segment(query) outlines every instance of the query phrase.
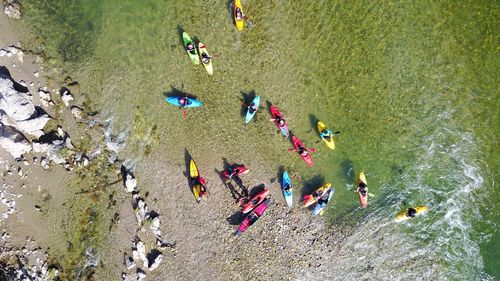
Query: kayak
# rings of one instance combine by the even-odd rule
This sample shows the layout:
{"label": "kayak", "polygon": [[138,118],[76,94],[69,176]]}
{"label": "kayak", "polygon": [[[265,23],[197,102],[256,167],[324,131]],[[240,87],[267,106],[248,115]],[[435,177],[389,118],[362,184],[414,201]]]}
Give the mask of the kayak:
{"label": "kayak", "polygon": [[[200,55],[200,60],[205,68],[209,75],[213,74],[213,72],[212,59],[207,51],[206,46],[200,42],[198,46],[198,48]],[[209,57],[209,61],[208,63],[204,63],[202,59],[203,58],[203,54],[205,54]]]}
{"label": "kayak", "polygon": [[181,96],[174,96],[172,97],[168,97],[164,100],[167,102],[176,106],[182,107],[185,108],[190,108],[202,106],[202,102],[196,99],[187,97],[182,97],[185,98],[187,100],[187,104],[186,104],[182,106],[181,105],[179,102],[179,98],[181,98]]}
{"label": "kayak", "polygon": [[[368,190],[366,176],[365,178],[364,172],[361,172],[358,177],[357,186],[357,191],[362,208],[366,208],[368,199]],[[367,192],[363,195],[360,191],[361,187],[360,186],[361,181],[362,182],[366,185],[366,188]]]}
{"label": "kayak", "polygon": [[193,184],[192,191],[194,195],[194,196],[198,203],[201,201],[202,197],[204,197],[206,193],[205,179],[204,179],[200,176],[198,168],[194,160],[191,159],[190,164],[190,177]]}
{"label": "kayak", "polygon": [[[324,142],[328,147],[329,148],[333,150],[335,149],[335,146],[333,136],[331,136],[330,139],[326,139],[322,137],[322,139]],[[321,134],[325,130],[327,130],[327,128],[325,124],[321,121],[318,121],[317,125],[318,131]]]}
{"label": "kayak", "polygon": [[[302,147],[307,151],[306,147],[304,145],[301,141],[301,140],[296,137],[297,136],[292,136],[292,141],[296,150],[298,151],[299,147]],[[300,154],[299,154],[304,161],[305,161],[308,166],[312,166],[314,165],[310,154],[309,152],[304,156]]]}
{"label": "kayak", "polygon": [[323,186],[319,187],[316,191],[309,195],[305,195],[303,205],[304,203],[304,207],[308,207],[313,204],[317,202],[318,199],[331,189],[331,183],[325,183]]}
{"label": "kayak", "polygon": [[[285,120],[284,119],[282,114],[281,113],[278,109],[278,108],[273,105],[271,105],[270,110],[272,117],[272,118],[276,120],[274,121],[276,125],[281,131],[284,136],[287,137],[289,136],[289,131]],[[283,127],[280,127],[279,124],[278,119],[283,119],[284,123]]]}
{"label": "kayak", "polygon": [[[292,201],[293,197],[292,190],[292,184],[288,174],[286,170],[283,174],[281,183],[283,192],[288,208],[291,208],[292,206]],[[290,187],[288,191],[285,189],[288,187]]]}
{"label": "kayak", "polygon": [[324,209],[331,200],[334,194],[335,190],[335,188],[334,188],[327,191],[328,195],[326,202],[322,203],[324,204],[316,203],[312,211],[312,216],[317,216],[315,215],[321,214]]}
{"label": "kayak", "polygon": [[243,221],[236,230],[235,235],[239,235],[243,232],[244,232],[260,218],[268,207],[270,203],[270,202],[269,198],[255,208],[252,212],[247,215]]}
{"label": "kayak", "polygon": [[[184,48],[188,54],[192,62],[197,65],[200,63],[198,52],[196,49],[196,47],[193,42],[189,35],[185,32],[184,31],[182,35]],[[187,50],[187,46],[190,44],[193,44],[194,49],[194,53],[191,53],[191,52]]]}
{"label": "kayak", "polygon": [[253,197],[244,205],[243,204],[242,213],[244,213],[244,214],[249,212],[252,210],[263,201],[266,199],[269,194],[269,189],[264,189],[264,190],[260,192]]}
{"label": "kayak", "polygon": [[[247,111],[245,119],[245,123],[249,123],[255,115],[258,109],[260,102],[260,96],[255,96],[255,97],[252,101],[248,107],[247,105]],[[252,113],[251,108],[254,104],[256,108],[255,109]]]}
{"label": "kayak", "polygon": [[[398,222],[404,221],[409,219],[411,218],[408,214],[409,209],[406,209],[397,214],[396,219],[395,221]],[[416,210],[416,214],[414,215],[420,215],[424,213],[428,208],[428,206],[422,205],[424,206],[420,206],[413,208]]]}
{"label": "kayak", "polygon": [[238,176],[242,174],[248,173],[249,171],[245,166],[241,164],[231,168],[229,168],[223,171],[223,176],[228,179],[230,179],[235,176]]}
{"label": "kayak", "polygon": [[238,20],[236,16],[237,12],[236,14],[237,9],[240,9],[242,16],[243,17],[243,11],[242,7],[241,2],[240,0],[235,0],[234,3],[234,8],[233,15],[236,26],[239,31],[243,30],[244,24],[243,18],[240,19]]}

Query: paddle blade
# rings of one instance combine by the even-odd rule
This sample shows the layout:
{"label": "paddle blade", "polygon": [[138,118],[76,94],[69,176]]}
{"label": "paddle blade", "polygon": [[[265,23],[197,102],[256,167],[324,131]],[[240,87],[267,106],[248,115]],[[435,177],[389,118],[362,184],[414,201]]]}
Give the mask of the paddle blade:
{"label": "paddle blade", "polygon": [[183,118],[186,119],[187,113],[187,112],[184,108],[183,110]]}
{"label": "paddle blade", "polygon": [[323,140],[321,139],[315,142],[315,144],[317,144],[321,142]]}
{"label": "paddle blade", "polygon": [[308,149],[312,152],[315,152],[316,150],[316,149],[311,147],[311,148]]}
{"label": "paddle blade", "polygon": [[288,148],[288,151],[291,152],[295,151],[295,149],[293,148]]}

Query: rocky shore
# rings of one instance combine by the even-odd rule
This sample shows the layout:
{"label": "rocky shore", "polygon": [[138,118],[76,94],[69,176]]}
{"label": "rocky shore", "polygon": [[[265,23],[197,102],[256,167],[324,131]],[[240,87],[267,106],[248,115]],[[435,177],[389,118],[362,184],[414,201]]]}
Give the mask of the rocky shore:
{"label": "rocky shore", "polygon": [[[338,232],[334,235],[322,219],[310,220],[310,212],[286,209],[279,184],[270,178],[276,177],[274,171],[266,170],[262,163],[250,163],[254,177],[252,182],[244,181],[247,186],[264,185],[271,189],[273,202],[263,219],[242,238],[231,235],[242,216],[228,190],[218,178],[208,176],[210,199],[197,206],[186,190],[185,169],[164,162],[155,155],[134,168],[133,159],[122,159],[120,153],[126,143],[126,132],[114,133],[112,120],[102,120],[86,104],[85,94],[80,92],[80,85],[69,76],[49,85],[45,79],[53,75],[42,67],[43,58],[23,48],[12,31],[0,38],[0,174],[3,183],[0,189],[0,225],[3,230],[0,239],[0,277],[17,280],[53,280],[80,279],[84,276],[92,276],[97,280],[198,280],[271,280],[330,279],[327,260],[333,260],[337,249],[346,233]],[[4,4],[4,12],[11,20],[20,17],[22,11],[18,3],[12,1]],[[213,159],[200,160],[205,170],[218,168]],[[0,26],[9,26],[6,17],[1,15]]]}

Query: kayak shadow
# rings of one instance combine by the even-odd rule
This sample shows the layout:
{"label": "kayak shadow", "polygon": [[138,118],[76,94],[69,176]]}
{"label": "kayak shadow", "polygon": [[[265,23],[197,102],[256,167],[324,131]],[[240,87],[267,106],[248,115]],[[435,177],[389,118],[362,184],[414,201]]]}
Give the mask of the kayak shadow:
{"label": "kayak shadow", "polygon": [[174,97],[180,97],[178,96],[187,97],[192,99],[196,99],[196,96],[193,95],[183,91],[171,85],[171,90],[169,91],[163,92],[163,94],[165,98]]}
{"label": "kayak shadow", "polygon": [[181,46],[184,46],[183,39],[183,34],[185,31],[183,27],[179,25],[177,25],[177,29]]}
{"label": "kayak shadow", "polygon": [[246,216],[246,214],[244,214],[240,211],[237,211],[226,219],[229,224],[232,225],[238,225],[242,223]]}
{"label": "kayak shadow", "polygon": [[311,130],[316,131],[317,127],[318,120],[319,122],[320,120],[313,114],[309,114],[309,118],[311,126]]}
{"label": "kayak shadow", "polygon": [[258,185],[252,188],[249,192],[249,194],[248,192],[250,198],[254,196],[259,193],[265,189],[265,184],[261,184],[259,185]]}
{"label": "kayak shadow", "polygon": [[234,14],[234,0],[228,0],[227,2],[227,6],[229,10],[229,14],[231,18],[234,25],[237,23],[235,23]]}
{"label": "kayak shadow", "polygon": [[311,194],[325,183],[325,179],[324,177],[320,175],[316,175],[306,180],[303,180],[303,187],[301,191],[301,201],[302,201],[304,196],[307,195]]}
{"label": "kayak shadow", "polygon": [[190,161],[193,159],[187,149],[185,149],[185,157],[186,169],[184,172],[184,176],[187,178],[188,182],[188,186],[190,190],[190,191],[194,196],[193,189],[193,181],[190,176]]}

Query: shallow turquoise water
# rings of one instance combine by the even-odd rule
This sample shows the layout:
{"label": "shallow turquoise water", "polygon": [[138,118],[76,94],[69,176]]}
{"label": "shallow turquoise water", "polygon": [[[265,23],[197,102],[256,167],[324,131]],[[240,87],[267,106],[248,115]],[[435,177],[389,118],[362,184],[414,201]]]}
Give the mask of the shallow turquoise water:
{"label": "shallow turquoise water", "polygon": [[[241,160],[256,159],[276,170],[280,163],[301,175],[308,189],[324,180],[333,182],[337,190],[329,216],[334,224],[356,226],[356,232],[349,238],[335,263],[339,276],[355,279],[367,277],[358,272],[347,272],[348,265],[367,258],[377,268],[385,268],[387,272],[375,272],[379,278],[402,277],[472,280],[499,277],[498,254],[500,250],[497,228],[500,199],[496,193],[498,132],[498,3],[491,1],[450,3],[410,2],[345,3],[334,1],[317,1],[306,4],[299,1],[260,1],[244,2],[249,18],[244,32],[237,32],[232,24],[226,3],[217,1],[149,1],[145,2],[121,1],[25,1],[27,24],[41,36],[38,42],[44,41],[43,51],[55,60],[49,62],[64,67],[90,97],[94,107],[109,117],[113,116],[117,130],[129,129],[129,151],[140,160],[147,145],[170,161],[177,161],[170,151],[190,146],[197,155],[205,153]],[[251,91],[277,105],[287,118],[292,132],[319,151],[313,155],[316,167],[308,170],[298,156],[285,151],[291,145],[277,135],[267,113],[261,111],[248,127],[244,127],[240,111],[242,93]],[[215,74],[210,78],[201,67],[192,66],[180,44],[180,27],[204,42],[210,52],[220,56],[214,63]],[[183,122],[180,112],[162,103],[164,96],[177,90],[195,94],[205,103],[204,107],[189,111],[187,120]],[[336,139],[337,149],[332,153],[322,144],[313,145],[318,138],[314,124],[318,118],[342,133]],[[360,211],[353,184],[357,173],[365,170],[373,197],[367,210]],[[389,220],[406,205],[432,204],[428,214],[411,222],[396,225]],[[205,137],[203,143],[194,141],[201,132]],[[411,267],[404,265],[410,259],[417,265]]]}

